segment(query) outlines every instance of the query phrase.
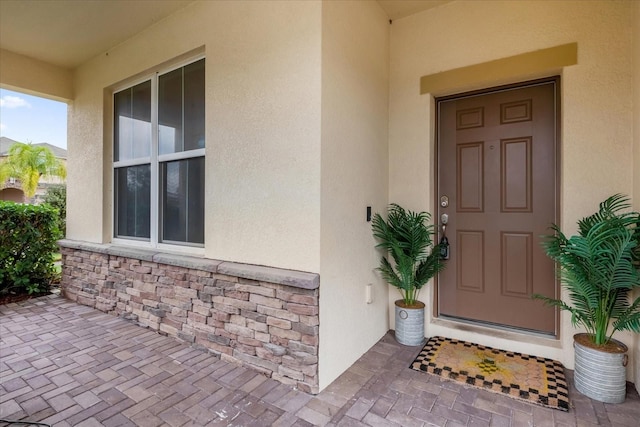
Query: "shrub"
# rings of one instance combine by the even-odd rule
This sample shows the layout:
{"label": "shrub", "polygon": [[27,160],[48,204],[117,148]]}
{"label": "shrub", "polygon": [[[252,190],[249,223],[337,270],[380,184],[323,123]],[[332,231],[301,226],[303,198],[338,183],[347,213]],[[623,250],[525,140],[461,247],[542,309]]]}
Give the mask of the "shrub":
{"label": "shrub", "polygon": [[58,211],[50,206],[46,205],[27,205],[10,202],[0,201],[0,294],[15,293],[35,293],[47,291],[55,275],[53,263],[53,254],[58,250],[56,242],[61,236],[58,226]]}
{"label": "shrub", "polygon": [[59,228],[63,237],[66,235],[66,184],[55,184],[48,187],[43,199],[43,202],[55,208],[59,211]]}

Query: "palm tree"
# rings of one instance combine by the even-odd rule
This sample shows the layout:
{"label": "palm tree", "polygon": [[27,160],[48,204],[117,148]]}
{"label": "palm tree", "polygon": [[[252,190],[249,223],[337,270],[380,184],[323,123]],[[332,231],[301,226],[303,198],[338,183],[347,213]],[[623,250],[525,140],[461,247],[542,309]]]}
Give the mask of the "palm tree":
{"label": "palm tree", "polygon": [[388,212],[388,218],[386,222],[380,214],[375,214],[372,225],[374,237],[378,239],[379,243],[376,247],[388,252],[395,265],[395,268],[386,256],[381,257],[379,270],[383,279],[399,290],[404,301],[405,306],[410,307],[414,306],[420,290],[428,281],[444,268],[445,264],[441,261],[440,246],[434,242],[435,230],[434,224],[427,224],[432,216],[427,212],[415,212],[407,210],[396,204],[390,204]]}
{"label": "palm tree", "polygon": [[592,337],[595,344],[600,346],[606,344],[617,330],[628,330],[640,333],[640,296],[632,296],[633,291],[640,288],[640,213],[627,211],[631,207],[626,196],[617,193],[600,203],[599,211],[578,221],[579,234],[567,238],[556,225],[551,226],[555,234],[546,237],[543,246],[548,256],[558,263],[562,281],[569,292],[570,304],[562,300],[538,295],[533,296],[548,304],[570,312],[573,325],[582,325]]}
{"label": "palm tree", "polygon": [[42,146],[33,145],[30,143],[17,143],[12,145],[9,150],[6,160],[0,163],[0,189],[9,177],[19,178],[22,189],[26,197],[30,198],[34,196],[39,182],[40,178],[44,176],[56,176],[62,178],[66,178],[66,169],[64,163],[57,158],[49,148]]}

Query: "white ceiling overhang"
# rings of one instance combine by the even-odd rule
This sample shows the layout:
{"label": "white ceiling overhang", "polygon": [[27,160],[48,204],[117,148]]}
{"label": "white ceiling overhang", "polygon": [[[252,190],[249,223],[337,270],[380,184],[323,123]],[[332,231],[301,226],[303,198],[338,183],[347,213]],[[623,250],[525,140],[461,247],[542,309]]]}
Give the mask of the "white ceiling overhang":
{"label": "white ceiling overhang", "polygon": [[132,37],[145,29],[191,3],[193,0],[167,0],[159,1],[137,0],[119,1],[97,0],[78,1],[74,0],[0,0],[0,48],[67,69],[72,69]]}
{"label": "white ceiling overhang", "polygon": [[[0,48],[15,53],[69,70],[110,49],[190,4],[194,0],[130,0],[124,1],[102,0],[0,0]],[[448,2],[450,0],[377,0],[390,19],[398,19]]]}

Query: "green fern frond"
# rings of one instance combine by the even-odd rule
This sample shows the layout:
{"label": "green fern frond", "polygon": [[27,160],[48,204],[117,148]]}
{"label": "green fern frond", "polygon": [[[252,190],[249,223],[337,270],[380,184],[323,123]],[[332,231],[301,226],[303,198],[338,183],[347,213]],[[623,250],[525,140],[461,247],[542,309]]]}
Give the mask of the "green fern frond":
{"label": "green fern frond", "polygon": [[387,257],[382,256],[378,270],[383,279],[399,290],[405,303],[409,305],[414,304],[419,290],[444,267],[439,255],[438,246],[434,244],[435,226],[427,223],[431,220],[431,215],[426,212],[415,212],[409,211],[396,204],[389,205],[386,221],[380,214],[376,213],[373,218],[372,225],[373,235],[378,241],[376,247],[383,250],[393,261],[392,265]]}
{"label": "green fern frond", "polygon": [[556,225],[551,226],[554,234],[545,237],[542,244],[548,256],[558,264],[561,281],[568,293],[570,305],[559,300],[541,296],[535,296],[549,304],[571,312],[573,325],[582,325],[587,331],[595,336],[596,344],[602,345],[618,330],[631,330],[638,331],[640,327],[640,304],[637,300],[630,305],[629,297],[631,290],[640,287],[640,213],[627,211],[631,206],[626,196],[617,193],[601,203],[597,212],[578,221],[578,235],[567,238]]}

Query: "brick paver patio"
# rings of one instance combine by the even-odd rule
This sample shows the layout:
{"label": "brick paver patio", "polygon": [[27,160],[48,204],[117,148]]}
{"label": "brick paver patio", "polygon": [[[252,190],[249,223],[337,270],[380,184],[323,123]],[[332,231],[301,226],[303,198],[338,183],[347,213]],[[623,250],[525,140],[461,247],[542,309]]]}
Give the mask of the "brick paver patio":
{"label": "brick paver patio", "polygon": [[410,370],[408,366],[420,349],[398,345],[390,333],[385,336],[335,382],[317,396],[309,395],[277,382],[249,369],[231,364],[168,337],[162,336],[126,321],[66,300],[55,294],[20,303],[0,306],[0,418],[5,419],[41,422],[57,426],[206,426],[299,426],[322,425],[353,426],[532,426],[588,426],[593,425],[638,426],[640,418],[640,397],[630,386],[625,404],[610,405],[592,401],[571,388],[571,410],[567,413],[527,404],[485,391],[467,387],[426,374]]}

